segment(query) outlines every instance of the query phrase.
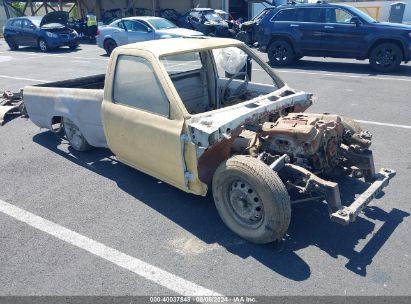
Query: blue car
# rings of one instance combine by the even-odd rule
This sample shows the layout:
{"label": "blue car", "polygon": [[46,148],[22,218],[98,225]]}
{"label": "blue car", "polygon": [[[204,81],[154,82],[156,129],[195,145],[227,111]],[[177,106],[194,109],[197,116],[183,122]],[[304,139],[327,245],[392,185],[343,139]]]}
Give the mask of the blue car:
{"label": "blue car", "polygon": [[72,49],[77,48],[79,44],[78,39],[78,35],[76,31],[66,26],[69,16],[68,12],[57,11],[49,13],[43,17],[34,16],[32,17],[24,17],[12,18],[8,20],[3,30],[4,38],[11,50],[17,50],[21,46],[37,46],[42,52],[46,52],[52,49],[64,46],[68,46]]}
{"label": "blue car", "polygon": [[[246,36],[246,32],[237,38],[248,42],[257,40],[260,50],[267,52],[271,65],[280,66],[288,65],[304,56],[347,58],[353,58],[361,60],[368,59],[373,69],[379,72],[392,72],[398,69],[401,63],[411,61],[411,26],[403,24],[383,22],[378,22],[362,11],[352,6],[320,2],[313,4],[294,4],[282,5],[265,11],[256,18],[254,25],[248,27],[253,35]],[[243,26],[241,31],[246,31]]]}

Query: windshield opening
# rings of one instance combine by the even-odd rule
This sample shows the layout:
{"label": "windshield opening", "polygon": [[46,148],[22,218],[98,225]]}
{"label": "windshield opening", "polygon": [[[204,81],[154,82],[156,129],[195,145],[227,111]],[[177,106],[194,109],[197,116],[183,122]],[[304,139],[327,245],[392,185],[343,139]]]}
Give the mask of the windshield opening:
{"label": "windshield opening", "polygon": [[152,19],[146,20],[157,30],[166,29],[177,28],[177,26],[169,20],[160,18],[154,18],[156,19]]}
{"label": "windshield opening", "polygon": [[198,114],[244,102],[257,98],[264,98],[264,96],[280,89],[284,84],[268,67],[264,66],[249,53],[246,50],[239,47],[226,47],[168,55],[160,57],[160,61],[167,72],[187,111],[191,114]]}

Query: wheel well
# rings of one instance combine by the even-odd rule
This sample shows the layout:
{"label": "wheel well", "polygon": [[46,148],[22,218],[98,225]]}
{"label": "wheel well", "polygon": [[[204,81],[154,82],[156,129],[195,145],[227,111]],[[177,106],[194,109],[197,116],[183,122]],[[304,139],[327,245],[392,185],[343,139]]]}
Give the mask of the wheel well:
{"label": "wheel well", "polygon": [[294,54],[296,54],[296,52],[293,41],[288,37],[286,36],[281,36],[273,35],[270,40],[270,41],[267,46],[267,50],[268,50],[270,46],[274,41],[283,40],[289,43],[293,50]]}
{"label": "wheel well", "polygon": [[62,129],[62,116],[53,116],[50,123],[51,123],[51,127],[50,130],[54,133],[59,133]]}
{"label": "wheel well", "polygon": [[105,46],[106,42],[110,40],[111,40],[117,45],[116,41],[112,38],[110,37],[106,37],[103,42],[103,46]]}
{"label": "wheel well", "polygon": [[398,40],[392,39],[380,39],[376,41],[375,41],[369,49],[367,55],[367,57],[369,57],[372,50],[377,46],[383,43],[392,43],[398,46],[400,49],[404,58],[405,54],[404,53],[404,47],[402,43]]}

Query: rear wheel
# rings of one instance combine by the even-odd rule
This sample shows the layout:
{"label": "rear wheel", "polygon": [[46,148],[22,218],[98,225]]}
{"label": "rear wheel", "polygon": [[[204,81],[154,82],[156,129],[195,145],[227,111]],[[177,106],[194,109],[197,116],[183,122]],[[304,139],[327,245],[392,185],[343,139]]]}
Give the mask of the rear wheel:
{"label": "rear wheel", "polygon": [[10,37],[5,39],[7,44],[8,44],[9,48],[14,51],[15,49],[16,51],[19,47],[17,43],[15,42],[13,38]]}
{"label": "rear wheel", "polygon": [[267,51],[270,64],[274,66],[285,66],[290,64],[294,61],[295,57],[295,55],[292,46],[286,41],[282,40],[278,40],[271,43]]}
{"label": "rear wheel", "polygon": [[115,41],[111,39],[107,39],[104,43],[104,48],[105,50],[108,55],[111,55],[112,51],[117,47],[117,45]]}
{"label": "rear wheel", "polygon": [[38,46],[41,52],[47,52],[49,49],[47,42],[42,38],[40,38],[38,42]]}
{"label": "rear wheel", "polygon": [[93,147],[89,144],[84,136],[81,132],[77,125],[71,120],[67,118],[63,118],[63,128],[68,141],[73,148],[74,149],[78,151],[87,151],[92,149]]}
{"label": "rear wheel", "polygon": [[277,174],[262,162],[254,158],[241,155],[230,158],[222,163],[217,169],[214,175],[212,184],[214,201],[219,214],[225,224],[234,232],[243,238],[254,243],[266,243],[281,239],[285,234],[289,226],[291,214],[291,206],[289,197],[286,188]]}
{"label": "rear wheel", "polygon": [[396,44],[392,43],[383,43],[373,48],[371,52],[370,51],[369,61],[371,65],[376,71],[381,72],[392,72],[398,69],[403,59],[403,55],[401,50]]}

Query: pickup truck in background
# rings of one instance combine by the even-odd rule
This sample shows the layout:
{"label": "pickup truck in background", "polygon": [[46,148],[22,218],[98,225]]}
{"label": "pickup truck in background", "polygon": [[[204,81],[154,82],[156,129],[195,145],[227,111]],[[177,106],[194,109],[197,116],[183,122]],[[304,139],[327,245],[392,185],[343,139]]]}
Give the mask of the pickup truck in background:
{"label": "pickup truck in background", "polygon": [[[30,118],[37,126],[57,131],[62,128],[71,146],[78,151],[85,151],[95,147],[108,147],[116,156],[118,160],[187,192],[204,196],[211,187],[216,207],[224,223],[239,236],[256,243],[265,243],[280,239],[286,234],[291,219],[291,204],[313,200],[324,201],[328,204],[331,220],[344,224],[350,223],[388,183],[395,174],[393,170],[385,169],[375,172],[372,153],[369,148],[371,144],[371,135],[350,118],[328,114],[309,114],[304,112],[312,103],[312,94],[290,88],[249,48],[237,39],[205,38],[175,38],[172,43],[165,44],[161,41],[150,41],[132,44],[116,48],[111,55],[106,74],[33,86],[24,87],[24,101]],[[348,206],[342,206],[338,183],[329,180],[336,176],[346,176],[369,184],[369,188]]]}

